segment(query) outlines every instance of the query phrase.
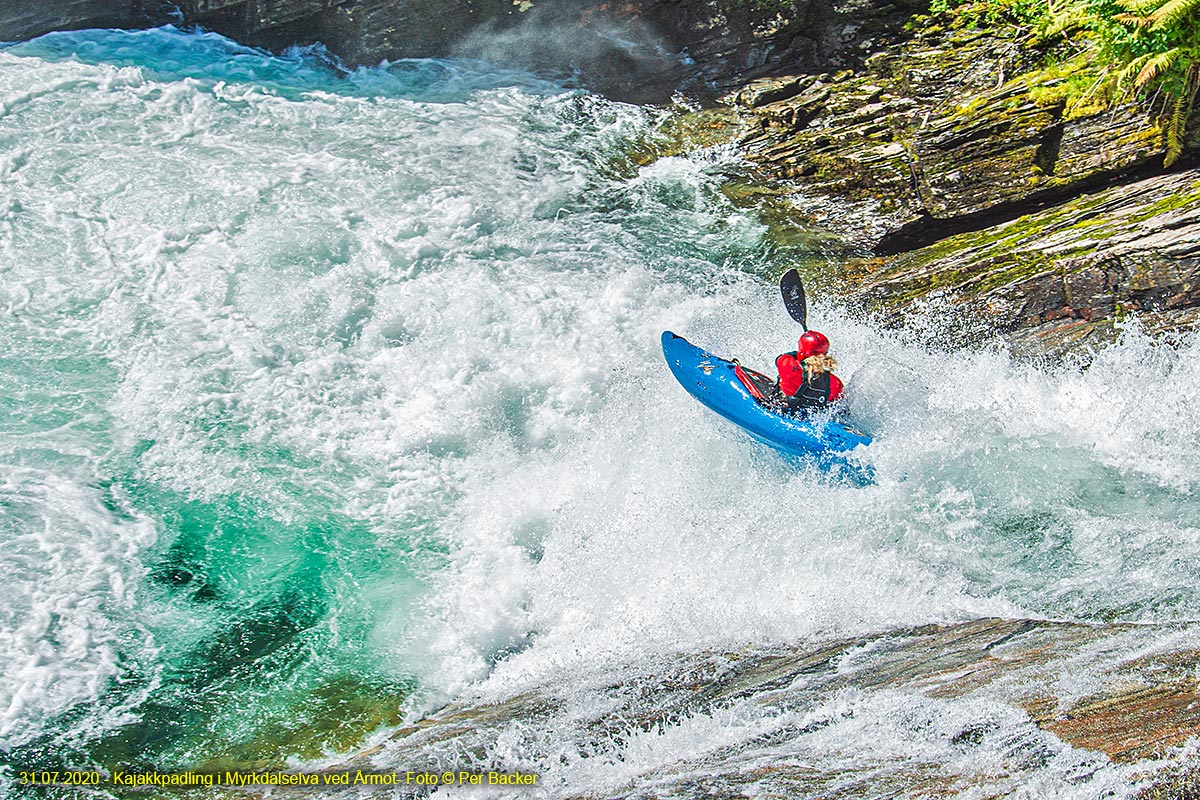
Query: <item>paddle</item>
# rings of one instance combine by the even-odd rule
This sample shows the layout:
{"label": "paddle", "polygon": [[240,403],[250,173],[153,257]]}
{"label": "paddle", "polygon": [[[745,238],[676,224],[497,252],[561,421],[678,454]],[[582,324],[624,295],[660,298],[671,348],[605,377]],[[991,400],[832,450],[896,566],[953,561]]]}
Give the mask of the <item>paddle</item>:
{"label": "paddle", "polygon": [[792,268],[783,274],[780,281],[780,289],[784,304],[790,316],[808,330],[807,323],[807,311],[805,293],[801,279],[796,269]]}

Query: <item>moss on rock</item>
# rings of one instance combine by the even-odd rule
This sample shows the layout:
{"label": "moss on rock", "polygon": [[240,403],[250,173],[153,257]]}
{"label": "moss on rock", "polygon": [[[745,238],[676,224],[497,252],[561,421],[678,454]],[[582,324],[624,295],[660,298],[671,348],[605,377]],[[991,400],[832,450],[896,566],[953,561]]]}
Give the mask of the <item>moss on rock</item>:
{"label": "moss on rock", "polygon": [[939,290],[960,306],[963,314],[986,315],[999,333],[1015,334],[1014,341],[1052,351],[1108,340],[1112,331],[1111,320],[1118,315],[1148,316],[1156,330],[1182,329],[1194,325],[1200,280],[1200,170],[1155,177],[1082,197],[1050,209],[978,231],[956,235],[911,252],[852,265],[844,274],[853,302],[882,314],[885,319],[900,319],[910,304]]}

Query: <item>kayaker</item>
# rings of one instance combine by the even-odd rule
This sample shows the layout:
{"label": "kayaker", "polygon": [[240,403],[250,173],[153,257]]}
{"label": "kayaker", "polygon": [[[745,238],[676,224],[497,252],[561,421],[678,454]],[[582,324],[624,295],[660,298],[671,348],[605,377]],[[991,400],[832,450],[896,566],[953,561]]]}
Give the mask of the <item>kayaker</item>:
{"label": "kayaker", "polygon": [[826,407],[840,397],[843,389],[843,383],[833,372],[837,365],[836,360],[828,355],[829,341],[823,334],[811,330],[805,332],[799,339],[797,351],[785,353],[777,357],[776,364],[779,375],[779,387],[785,397],[789,411],[810,411]]}

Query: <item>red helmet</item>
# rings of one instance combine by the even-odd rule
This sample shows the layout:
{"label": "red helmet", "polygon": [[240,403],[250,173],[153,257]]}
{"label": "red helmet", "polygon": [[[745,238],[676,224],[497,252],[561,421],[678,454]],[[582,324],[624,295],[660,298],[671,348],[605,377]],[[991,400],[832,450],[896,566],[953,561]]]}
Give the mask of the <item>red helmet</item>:
{"label": "red helmet", "polygon": [[802,360],[811,356],[821,354],[827,353],[829,346],[829,342],[826,336],[819,332],[810,330],[804,333],[800,338],[798,344],[798,357]]}

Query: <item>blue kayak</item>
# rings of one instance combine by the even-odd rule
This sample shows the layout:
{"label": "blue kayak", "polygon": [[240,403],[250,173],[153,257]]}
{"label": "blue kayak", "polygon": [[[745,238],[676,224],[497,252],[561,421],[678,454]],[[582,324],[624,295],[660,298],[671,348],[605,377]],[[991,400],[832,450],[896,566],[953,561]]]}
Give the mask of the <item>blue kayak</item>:
{"label": "blue kayak", "polygon": [[859,465],[847,458],[852,451],[871,442],[869,437],[831,418],[827,412],[802,417],[785,414],[772,408],[768,392],[774,382],[770,378],[731,361],[717,357],[692,344],[682,337],[668,331],[662,334],[662,347],[668,366],[683,388],[704,405],[737,425],[756,439],[785,454],[814,460],[824,468],[844,470],[854,479],[871,481],[870,468]]}

